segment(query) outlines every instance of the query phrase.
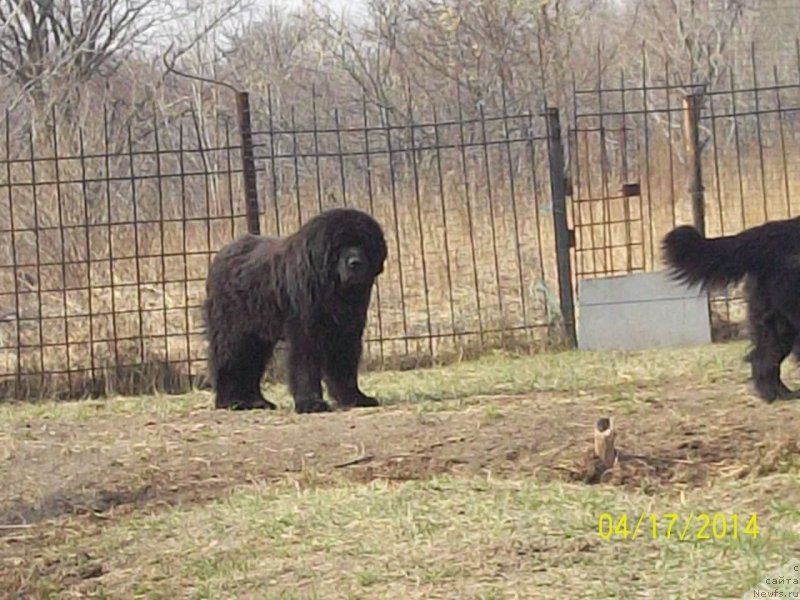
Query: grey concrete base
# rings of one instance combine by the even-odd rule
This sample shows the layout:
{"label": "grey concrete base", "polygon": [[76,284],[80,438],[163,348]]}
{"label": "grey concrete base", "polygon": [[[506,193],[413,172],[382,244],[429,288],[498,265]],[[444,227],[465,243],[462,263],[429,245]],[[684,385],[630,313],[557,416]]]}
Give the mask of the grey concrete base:
{"label": "grey concrete base", "polygon": [[711,343],[711,325],[707,293],[673,282],[662,272],[651,272],[612,277],[583,280],[578,285],[578,314],[577,333],[579,349],[590,350],[610,349],[633,350],[662,347],[676,347]]}

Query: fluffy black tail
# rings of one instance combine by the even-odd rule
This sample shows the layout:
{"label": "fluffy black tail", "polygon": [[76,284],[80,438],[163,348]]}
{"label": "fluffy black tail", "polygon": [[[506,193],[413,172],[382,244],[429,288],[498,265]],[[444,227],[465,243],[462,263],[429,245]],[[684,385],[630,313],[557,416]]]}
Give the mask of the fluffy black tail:
{"label": "fluffy black tail", "polygon": [[786,222],[769,223],[749,229],[735,235],[712,238],[705,238],[693,227],[686,225],[675,228],[664,237],[662,244],[663,255],[673,279],[689,285],[699,285],[706,290],[736,284],[750,273],[764,273],[776,267],[787,254],[792,252],[798,234],[797,223]]}

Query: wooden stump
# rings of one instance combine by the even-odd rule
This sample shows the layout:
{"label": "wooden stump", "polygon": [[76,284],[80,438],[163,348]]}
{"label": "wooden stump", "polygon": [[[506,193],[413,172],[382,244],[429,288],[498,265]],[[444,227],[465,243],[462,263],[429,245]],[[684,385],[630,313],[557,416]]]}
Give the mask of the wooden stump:
{"label": "wooden stump", "polygon": [[615,447],[615,431],[610,418],[604,417],[599,419],[596,423],[594,435],[594,451],[595,455],[603,464],[607,468],[612,468],[617,457],[617,451]]}
{"label": "wooden stump", "polygon": [[583,479],[586,483],[595,484],[605,480],[609,477],[612,469],[616,466],[619,457],[615,445],[615,433],[611,418],[604,417],[597,420],[594,429],[594,451],[587,451],[585,470]]}

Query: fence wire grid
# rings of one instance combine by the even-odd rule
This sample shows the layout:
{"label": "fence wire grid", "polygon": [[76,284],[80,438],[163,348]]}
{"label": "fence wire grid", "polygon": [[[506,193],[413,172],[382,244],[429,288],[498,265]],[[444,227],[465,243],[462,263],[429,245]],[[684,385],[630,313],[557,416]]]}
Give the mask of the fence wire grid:
{"label": "fence wire grid", "polygon": [[[598,75],[598,84],[590,88],[573,88],[572,118],[568,135],[572,189],[571,218],[575,233],[574,270],[575,280],[662,269],[660,241],[669,230],[680,224],[694,224],[710,237],[733,234],[766,221],[793,217],[800,214],[800,177],[796,157],[800,155],[800,44],[796,43],[795,60],[765,67],[759,62],[754,45],[740,69],[721,71],[713,81],[681,83],[668,65],[649,65],[645,53],[641,54],[642,73],[621,73],[616,77]],[[745,305],[739,287],[712,293],[711,302],[715,339],[745,336]]]}
{"label": "fence wire grid", "polygon": [[[181,126],[169,128],[156,123],[143,135],[125,129],[112,138],[107,114],[102,135],[88,141],[81,130],[74,135],[59,126],[54,113],[47,127],[20,138],[11,136],[12,114],[5,117],[6,157],[0,163],[0,380],[4,397],[105,395],[159,390],[179,392],[205,383],[206,351],[201,313],[208,263],[222,245],[248,230],[248,205],[238,128],[223,123],[212,136]],[[373,115],[365,108],[359,123],[341,123],[337,112],[310,115],[307,124],[291,113],[292,128],[255,127],[251,137],[261,233],[286,236],[319,211],[336,206],[354,206],[372,213],[383,225],[391,253],[374,291],[365,340],[365,366],[411,367],[491,348],[545,343],[560,316],[554,272],[552,211],[549,198],[548,143],[543,117],[531,112],[490,117],[482,113],[443,118],[434,109],[429,119],[394,125],[386,114]]]}

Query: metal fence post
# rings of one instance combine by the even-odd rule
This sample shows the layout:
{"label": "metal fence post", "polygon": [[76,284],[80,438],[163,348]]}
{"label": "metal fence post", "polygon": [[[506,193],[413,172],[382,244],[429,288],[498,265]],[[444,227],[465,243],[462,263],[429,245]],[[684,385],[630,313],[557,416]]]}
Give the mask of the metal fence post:
{"label": "metal fence post", "polygon": [[248,232],[252,234],[260,234],[260,226],[257,181],[254,157],[250,114],[249,93],[239,90],[236,94],[237,100],[237,109],[241,142],[241,153],[245,195],[247,226]]}
{"label": "metal fence post", "polygon": [[566,199],[567,193],[567,186],[565,168],[564,147],[562,138],[558,108],[548,107],[546,111],[548,138],[551,195],[552,199],[558,275],[560,307],[564,321],[565,333],[569,344],[574,347],[577,343],[575,323],[575,317],[570,256],[571,238],[568,224]]}
{"label": "metal fence post", "polygon": [[706,235],[705,220],[704,189],[702,171],[702,150],[699,138],[699,128],[698,124],[702,102],[701,96],[697,94],[685,95],[683,100],[684,124],[684,130],[689,169],[688,178],[688,189],[692,204],[692,210],[694,225],[702,235]]}

